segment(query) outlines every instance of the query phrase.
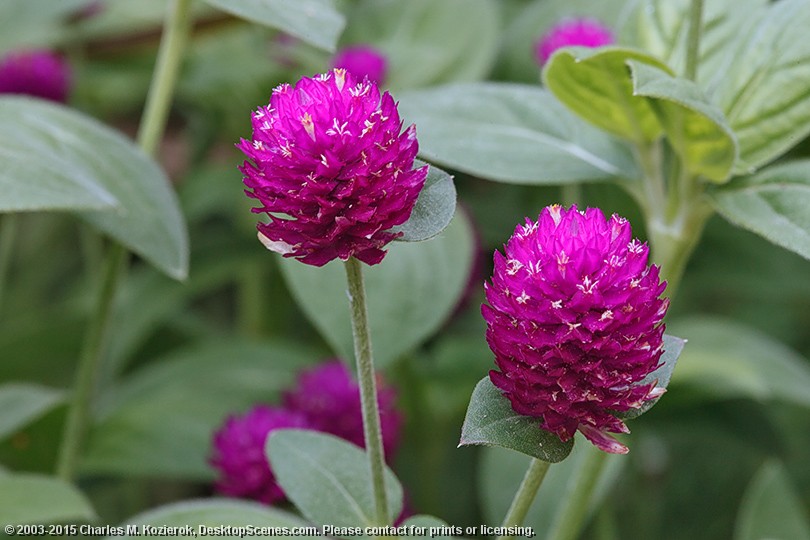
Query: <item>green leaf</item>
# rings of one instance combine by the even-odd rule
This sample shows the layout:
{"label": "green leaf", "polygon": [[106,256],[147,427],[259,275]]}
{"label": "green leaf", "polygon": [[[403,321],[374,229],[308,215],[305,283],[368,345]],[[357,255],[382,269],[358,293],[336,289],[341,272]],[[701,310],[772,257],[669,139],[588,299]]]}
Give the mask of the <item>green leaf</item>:
{"label": "green leaf", "polygon": [[71,484],[52,477],[34,474],[0,474],[0,524],[31,524],[73,521],[91,521],[96,519],[96,515],[90,503],[78,489]]}
{"label": "green leaf", "polygon": [[723,319],[707,317],[693,317],[668,324],[668,328],[688,337],[688,344],[681,356],[670,384],[686,384],[698,389],[709,396],[721,399],[738,398],[748,398],[763,401],[778,400],[810,408],[810,368],[806,360],[785,346],[750,328]]}
{"label": "green leaf", "polygon": [[[435,166],[429,166],[428,174],[410,217],[404,224],[390,229],[394,232],[402,232],[403,236],[397,239],[398,241],[414,242],[427,240],[434,237],[443,231],[449,224],[454,214],[456,205],[456,192],[452,176]],[[421,160],[415,160],[414,169],[426,165]]]}
{"label": "green leaf", "polygon": [[26,383],[7,383],[0,386],[0,424],[0,439],[4,438],[47,412],[64,401],[64,392],[48,387]]}
{"label": "green leaf", "polygon": [[737,520],[734,540],[761,540],[765,539],[782,540],[810,540],[810,523],[802,501],[797,495],[783,466],[779,461],[772,460],[765,462],[749,485],[743,498]]}
{"label": "green leaf", "polygon": [[738,179],[723,187],[711,192],[711,199],[717,211],[732,223],[755,233],[810,260],[810,160],[800,160],[777,165],[764,169],[755,175]]}
{"label": "green leaf", "polygon": [[[666,389],[669,383],[679,357],[683,350],[686,340],[673,336],[663,335],[664,347],[664,352],[661,358],[663,365],[639,382],[641,385],[650,383],[656,380],[656,388],[662,389]],[[615,414],[620,418],[625,419],[631,419],[636,418],[648,411],[657,403],[660,398],[645,402],[640,408]]]}
{"label": "green leaf", "polygon": [[[462,535],[463,529],[458,526],[450,526],[443,520],[437,517],[430,515],[419,514],[410,517],[403,521],[400,527],[406,527],[408,531],[408,536],[426,536],[432,539],[436,538],[447,539],[453,538],[453,534]],[[412,527],[418,527],[426,530],[413,529],[414,535],[410,533]],[[420,534],[416,534],[417,530]],[[449,533],[452,529],[452,534]]]}
{"label": "green leaf", "polygon": [[498,83],[452,84],[427,90],[400,93],[399,110],[407,122],[417,123],[421,155],[433,162],[467,173],[498,181],[525,184],[549,184],[582,180],[601,180],[618,177],[637,177],[635,165],[625,145],[586,124],[566,110],[550,93],[534,86]]}
{"label": "green leaf", "polygon": [[[285,511],[257,503],[230,499],[215,499],[185,501],[171,504],[153,509],[133,517],[121,526],[126,534],[110,536],[106,539],[157,538],[165,535],[142,535],[145,525],[176,527],[191,526],[192,530],[201,537],[215,539],[232,539],[239,536],[238,532],[242,531],[242,536],[256,536],[263,537],[274,536],[273,531],[279,528],[296,529],[296,537],[311,539],[321,536],[317,527],[308,524],[296,516]],[[132,535],[128,530],[127,524],[131,527],[130,531],[138,533]],[[251,535],[250,528],[254,531]]]}
{"label": "green leaf", "polygon": [[110,194],[118,205],[114,210],[80,211],[78,215],[172,277],[179,279],[186,277],[188,264],[188,243],[186,227],[173,190],[161,168],[122,135],[91,118],[71,109],[44,101],[15,96],[0,98],[0,155],[12,161],[3,163],[5,168],[11,166],[17,186],[44,181],[38,191],[49,191],[54,173],[78,184],[100,186],[104,193]]}
{"label": "green leaf", "polygon": [[556,463],[565,459],[571,451],[574,443],[573,439],[563,443],[558,436],[540,428],[539,419],[527,416],[520,415],[513,410],[509,401],[491,382],[487,375],[475,386],[463,424],[459,446],[477,445],[498,446],[511,449],[547,462]]}
{"label": "green leaf", "polygon": [[64,0],[56,3],[51,0],[13,0],[5,2],[0,2],[0,57],[7,51],[15,49],[42,47],[49,47],[64,40],[69,35],[65,23],[66,19],[78,13],[88,5],[88,0]]}
{"label": "green leaf", "polygon": [[[389,253],[379,265],[363,267],[373,349],[377,366],[384,366],[416,347],[438,329],[452,312],[464,292],[468,279],[473,257],[473,238],[469,223],[463,213],[458,213],[443,233],[429,241],[414,243],[393,243],[388,246]],[[338,355],[348,360],[353,358],[353,341],[344,265],[337,259],[321,268],[305,265],[296,260],[279,258],[280,268],[295,300]]]}
{"label": "green leaf", "polygon": [[335,7],[333,0],[205,0],[211,5],[239,17],[283,31],[319,48],[329,51],[334,51],[336,42],[342,31],[345,24],[345,18]]}
{"label": "green leaf", "polygon": [[728,179],[737,157],[736,137],[727,124],[722,112],[709,102],[701,90],[694,82],[681,78],[677,78],[658,68],[632,60],[628,60],[632,75],[634,94],[647,98],[673,147],[680,156],[687,171],[695,175],[701,175],[716,182],[723,182]]}
{"label": "green leaf", "polygon": [[157,361],[130,376],[122,383],[109,387],[100,397],[96,423],[91,432],[82,469],[87,472],[132,476],[138,475],[209,480],[213,473],[207,461],[210,452],[211,436],[229,414],[243,413],[255,404],[276,402],[281,391],[292,384],[298,370],[317,359],[317,354],[304,348],[280,342],[255,343],[242,341],[224,342],[218,340],[196,346]]}
{"label": "green leaf", "polygon": [[[492,67],[498,48],[500,35],[498,6],[495,0],[410,0],[403,2],[392,0],[362,0],[353,4],[343,42],[371,44],[386,56],[388,63],[385,85],[395,90],[429,86],[456,81],[471,81],[485,78]],[[461,19],[465,24],[458,24]]]}
{"label": "green leaf", "polygon": [[810,134],[810,40],[806,39],[806,32],[810,24],[810,3],[806,0],[784,0],[770,5],[764,16],[754,17],[749,12],[746,16],[759,23],[748,31],[738,31],[736,43],[729,51],[729,69],[723,75],[713,98],[723,111],[737,136],[740,148],[740,159],[736,171],[749,173],[778,157]]}
{"label": "green leaf", "polygon": [[[340,438],[314,431],[285,429],[274,431],[267,439],[267,454],[277,480],[289,498],[309,521],[322,525],[332,525],[340,527],[362,527],[378,525],[375,518],[375,506],[371,490],[371,480],[367,455],[362,449]],[[402,510],[402,487],[394,474],[386,466],[385,479],[389,517],[396,518]]]}
{"label": "green leaf", "polygon": [[542,73],[544,84],[557,98],[574,112],[601,129],[639,144],[647,143],[657,138],[662,132],[662,127],[648,100],[634,95],[633,84],[627,62],[632,60],[655,67],[667,73],[672,72],[664,63],[641,51],[614,47],[594,49],[577,47],[560,49],[550,58]]}

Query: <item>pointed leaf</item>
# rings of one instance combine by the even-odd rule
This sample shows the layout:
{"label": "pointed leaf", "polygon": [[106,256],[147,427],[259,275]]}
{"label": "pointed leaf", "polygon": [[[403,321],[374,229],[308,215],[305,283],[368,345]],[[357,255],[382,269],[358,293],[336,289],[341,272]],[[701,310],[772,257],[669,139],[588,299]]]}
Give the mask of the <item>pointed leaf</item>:
{"label": "pointed leaf", "polygon": [[810,160],[802,160],[771,166],[752,176],[738,179],[711,193],[711,198],[717,211],[732,223],[758,234],[774,243],[810,259]]}
{"label": "pointed leaf", "polygon": [[[371,488],[371,480],[367,455],[362,449],[340,438],[315,431],[285,429],[274,431],[267,439],[267,454],[276,478],[288,497],[307,519],[317,524],[344,527],[362,527],[378,525],[375,519],[375,506]],[[385,479],[389,517],[394,518],[401,512],[403,494],[401,485],[394,474],[386,466]]]}
{"label": "pointed leaf", "polygon": [[333,51],[345,24],[345,18],[336,8],[333,0],[206,0],[209,4],[239,17],[283,31],[321,49]]}
{"label": "pointed leaf", "polygon": [[550,59],[542,73],[544,84],[555,96],[571,110],[594,125],[608,132],[640,144],[652,141],[662,133],[662,127],[647,99],[635,95],[627,62],[632,60],[655,67],[667,73],[672,73],[665,64],[641,51],[614,47],[594,49],[576,47],[560,49]]}
{"label": "pointed leaf", "polygon": [[87,499],[74,485],[52,477],[34,474],[0,474],[0,524],[35,524],[76,521],[93,521],[96,517],[95,512]]}
{"label": "pointed leaf", "polygon": [[771,460],[765,462],[749,485],[743,498],[736,524],[735,540],[754,540],[771,539],[810,540],[810,522],[802,502],[798,496],[783,465],[777,461]]}
{"label": "pointed leaf", "polygon": [[64,392],[48,387],[26,383],[8,383],[0,386],[0,430],[0,440],[18,429],[35,420],[64,401]]}
{"label": "pointed leaf", "polygon": [[488,179],[518,184],[549,184],[582,180],[601,180],[619,177],[637,177],[635,166],[627,148],[620,142],[593,128],[566,110],[551,94],[536,86],[496,83],[449,85],[431,89],[401,93],[399,109],[406,121],[417,124],[421,155],[433,162]]}
{"label": "pointed leaf", "polygon": [[674,77],[661,69],[629,59],[632,75],[634,94],[648,99],[670,142],[679,155],[688,172],[721,183],[728,179],[737,157],[737,148],[735,136],[727,124],[722,112],[709,102],[695,83],[686,79]]}
{"label": "pointed leaf", "polygon": [[[643,379],[639,384],[643,385],[656,381],[656,388],[665,390],[669,383],[679,357],[683,350],[686,340],[673,336],[663,335],[664,347],[664,352],[661,358],[663,365]],[[616,414],[619,418],[626,419],[631,419],[636,418],[648,411],[657,403],[660,398],[645,402],[640,408],[618,413]]]}
{"label": "pointed leaf", "polygon": [[557,435],[541,429],[537,418],[520,415],[513,410],[509,401],[491,382],[488,376],[478,382],[473,392],[463,425],[459,446],[476,445],[499,446],[517,451],[547,462],[556,463],[566,458],[571,451],[574,443],[573,439],[563,443]]}
{"label": "pointed leaf", "polygon": [[[402,225],[392,228],[392,232],[400,232],[404,234],[396,240],[408,242],[424,241],[434,237],[443,231],[449,224],[454,214],[456,205],[456,192],[452,176],[431,164],[424,186],[421,191],[409,219]],[[413,168],[418,168],[426,164],[417,159]]]}

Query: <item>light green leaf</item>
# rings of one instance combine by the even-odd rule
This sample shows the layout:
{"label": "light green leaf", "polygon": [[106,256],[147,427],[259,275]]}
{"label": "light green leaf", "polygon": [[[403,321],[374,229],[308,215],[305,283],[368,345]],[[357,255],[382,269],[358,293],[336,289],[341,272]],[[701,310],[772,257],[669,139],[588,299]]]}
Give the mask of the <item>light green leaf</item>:
{"label": "light green leaf", "polygon": [[[639,382],[640,385],[656,382],[656,388],[662,389],[666,389],[669,383],[679,357],[683,350],[686,341],[680,338],[668,335],[663,335],[664,347],[664,352],[660,360],[664,364]],[[631,419],[636,418],[648,411],[657,403],[660,398],[645,402],[640,408],[615,414],[622,419]]]}
{"label": "light green leaf", "polygon": [[55,478],[36,474],[0,474],[0,524],[40,524],[70,521],[91,521],[97,518],[89,502],[79,490],[71,484]]}
{"label": "light green leaf", "polygon": [[786,470],[780,462],[772,460],[765,462],[749,485],[742,501],[736,524],[734,540],[810,540],[810,523],[802,502],[793,488]]}
{"label": "light green leaf", "polygon": [[78,13],[87,6],[89,0],[64,0],[57,2],[50,0],[12,0],[0,3],[0,57],[7,51],[14,49],[41,47],[48,47],[69,37],[65,23],[66,19]]}
{"label": "light green leaf", "polygon": [[635,165],[625,145],[588,125],[570,113],[548,92],[534,86],[496,83],[450,85],[427,90],[400,93],[400,112],[406,120],[417,124],[421,155],[433,162],[488,179],[521,184],[549,184],[582,180],[601,180],[619,177],[637,178]]}
{"label": "light green leaf", "polygon": [[539,419],[518,414],[513,410],[509,401],[491,382],[487,375],[475,386],[463,424],[459,446],[477,445],[498,446],[511,449],[547,462],[556,463],[565,459],[570,453],[574,443],[573,439],[563,443],[558,436],[541,428]]}
{"label": "light green leaf", "polygon": [[[317,524],[344,527],[362,527],[378,525],[375,518],[375,505],[371,490],[371,479],[367,455],[362,449],[338,437],[314,431],[285,429],[274,431],[267,439],[267,454],[277,480],[289,498],[307,519]],[[394,474],[386,466],[385,479],[389,517],[394,520],[402,510],[402,487]]]}
{"label": "light green leaf", "polygon": [[667,73],[672,72],[665,64],[641,51],[614,47],[594,49],[574,47],[559,49],[547,63],[542,74],[545,85],[559,100],[581,117],[607,132],[641,144],[650,142],[661,134],[662,128],[648,100],[634,95],[633,84],[627,63],[632,60],[655,67]]}
{"label": "light green leaf", "polygon": [[810,20],[810,0],[784,0],[770,5],[766,13],[758,17],[750,13],[744,15],[759,23],[748,31],[738,31],[736,42],[729,52],[729,66],[713,97],[725,114],[731,127],[737,135],[740,148],[740,159],[736,172],[750,173],[779,156],[810,134],[810,40],[806,39]]}
{"label": "light green leaf", "polygon": [[699,175],[716,182],[723,182],[728,179],[737,157],[737,148],[735,136],[727,124],[721,111],[709,102],[695,83],[686,79],[674,77],[655,67],[632,60],[627,62],[632,72],[634,94],[647,98],[673,147],[680,156],[685,169],[693,175]]}
{"label": "light green leaf", "polygon": [[17,191],[23,183],[37,183],[40,176],[45,180],[38,192],[52,188],[54,173],[74,183],[101,187],[98,196],[111,195],[109,202],[117,201],[117,207],[111,210],[77,212],[79,216],[141,256],[172,277],[179,279],[186,277],[188,264],[188,241],[186,227],[173,190],[161,168],[122,135],[78,111],[44,101],[15,96],[0,98],[0,140],[5,168],[10,165]]}
{"label": "light green leaf", "polygon": [[109,387],[100,398],[97,420],[89,438],[82,469],[88,472],[131,476],[141,475],[210,480],[213,473],[207,462],[212,435],[229,414],[241,414],[256,404],[277,402],[281,390],[291,385],[298,370],[317,359],[317,355],[306,349],[281,342],[254,343],[241,341],[225,342],[219,340],[199,345],[155,362],[128,377],[123,383]]}
{"label": "light green leaf", "polygon": [[121,526],[126,534],[108,536],[106,540],[141,538],[158,538],[166,535],[144,534],[145,525],[156,526],[179,527],[190,526],[195,536],[214,539],[231,539],[242,536],[268,537],[281,528],[295,529],[302,539],[311,539],[321,536],[318,528],[308,524],[296,516],[285,511],[252,502],[217,498],[211,499],[186,501],[167,505],[153,509],[133,517]]}
{"label": "light green leaf", "polygon": [[711,199],[717,211],[732,223],[760,235],[774,243],[810,259],[810,160],[800,160],[772,166],[767,168],[752,176],[738,179],[723,187],[711,192]]}
{"label": "light green leaf", "polygon": [[[401,527],[406,527],[408,531],[408,536],[426,536],[432,539],[436,538],[445,539],[453,538],[453,534],[462,535],[463,529],[458,526],[450,526],[443,520],[431,515],[420,514],[411,516],[402,522]],[[425,529],[424,534],[410,534],[411,527],[419,527]],[[418,529],[413,530],[418,532]]]}
{"label": "light green leaf", "polygon": [[[409,0],[405,2],[397,0],[361,0],[353,5],[343,42],[371,44],[386,56],[388,67],[385,85],[395,90],[428,86],[455,81],[470,81],[485,78],[493,65],[499,44],[499,16],[497,2],[492,0]],[[461,19],[465,24],[458,24]]]}
{"label": "light green leaf", "polygon": [[779,400],[810,408],[810,367],[805,359],[783,345],[752,329],[723,319],[707,317],[694,317],[669,323],[667,328],[688,337],[688,346],[684,349],[670,384],[686,384],[698,389],[708,396],[724,399],[735,398],[747,398],[764,401]]}
{"label": "light green leaf", "polygon": [[0,386],[0,432],[0,439],[4,438],[30,422],[38,418],[56,406],[63,402],[65,392],[40,385],[25,383],[7,383]]}
{"label": "light green leaf", "polygon": [[345,18],[335,7],[333,0],[206,0],[209,4],[239,17],[283,31],[319,48],[332,52],[345,24]]}
{"label": "light green leaf", "polygon": [[[426,242],[389,244],[386,258],[376,266],[363,266],[371,334],[377,366],[384,366],[415,347],[435,332],[451,313],[463,293],[468,279],[473,257],[473,239],[469,223],[463,213],[458,213],[442,234]],[[344,264],[337,259],[320,268],[303,264],[296,260],[279,258],[280,268],[295,300],[338,355],[348,360],[353,358],[353,341]]]}
{"label": "light green leaf", "polygon": [[[443,231],[449,224],[454,214],[456,205],[456,192],[452,176],[440,169],[431,165],[423,188],[420,193],[410,217],[404,224],[392,228],[392,232],[402,232],[403,235],[396,240],[410,242],[423,241],[434,237]],[[418,168],[426,164],[417,159],[413,168]]]}

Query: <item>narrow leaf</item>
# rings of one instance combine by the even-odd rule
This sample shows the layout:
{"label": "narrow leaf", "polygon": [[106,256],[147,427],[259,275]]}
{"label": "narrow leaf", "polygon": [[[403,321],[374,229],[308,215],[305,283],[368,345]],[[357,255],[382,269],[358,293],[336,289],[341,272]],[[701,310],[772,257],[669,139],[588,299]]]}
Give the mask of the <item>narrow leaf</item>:
{"label": "narrow leaf", "polygon": [[489,377],[485,377],[475,386],[464,421],[459,446],[476,445],[498,446],[511,449],[548,462],[555,463],[564,460],[571,451],[574,441],[562,442],[558,436],[540,428],[539,419],[520,415],[513,410],[509,401],[491,382]]}
{"label": "narrow leaf", "polygon": [[[443,231],[449,224],[454,214],[456,205],[456,192],[452,176],[440,169],[431,165],[423,188],[419,195],[410,217],[405,223],[392,229],[395,232],[400,232],[404,234],[397,240],[409,242],[423,241],[434,237]],[[418,168],[427,164],[417,159],[414,168]]]}
{"label": "narrow leaf", "polygon": [[26,383],[8,383],[0,386],[0,432],[0,439],[13,433],[18,429],[35,420],[64,401],[64,392],[48,387]]}
{"label": "narrow leaf", "polygon": [[89,502],[75,486],[56,478],[34,474],[0,474],[0,524],[38,524],[74,521],[92,521],[97,517]]}
{"label": "narrow leaf", "polygon": [[765,462],[747,488],[738,515],[734,540],[743,540],[782,539],[787,540],[810,540],[810,522],[801,499],[797,495],[786,470],[780,462],[772,460]]}

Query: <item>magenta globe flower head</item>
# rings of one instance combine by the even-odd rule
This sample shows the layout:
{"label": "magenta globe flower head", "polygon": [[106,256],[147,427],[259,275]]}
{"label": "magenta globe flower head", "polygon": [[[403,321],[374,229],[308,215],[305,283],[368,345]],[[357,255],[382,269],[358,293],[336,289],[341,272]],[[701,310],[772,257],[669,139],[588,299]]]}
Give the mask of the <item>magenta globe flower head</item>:
{"label": "magenta globe flower head", "polygon": [[255,500],[267,504],[277,503],[285,499],[285,494],[276,481],[265,453],[265,445],[268,435],[275,430],[285,428],[298,428],[307,429],[311,427],[305,416],[298,412],[259,404],[242,416],[230,416],[215,434],[213,441],[213,451],[209,461],[218,471],[218,478],[214,488],[224,495]]}
{"label": "magenta globe flower head", "polygon": [[253,138],[237,145],[249,159],[241,167],[247,195],[259,201],[254,213],[265,213],[269,220],[258,224],[259,238],[267,248],[314,266],[321,266],[334,259],[346,260],[353,256],[370,265],[379,263],[385,255],[384,247],[401,234],[389,231],[408,219],[427,175],[427,166],[413,170],[414,160],[418,150],[415,125],[403,130],[396,103],[388,92],[381,96],[377,85],[367,79],[359,82],[347,70],[335,69],[325,74],[300,80],[293,88],[285,83],[274,90],[268,106],[259,108],[252,116]]}
{"label": "magenta globe flower head", "polygon": [[486,336],[499,370],[490,371],[490,380],[509,400],[516,413],[539,418],[541,428],[556,434],[565,442],[578,430],[602,451],[625,454],[628,449],[606,433],[628,433],[626,425],[613,413],[627,411],[661,395],[654,383],[639,384],[645,377],[659,367],[663,349],[664,318],[669,302],[661,296],[667,284],[659,281],[659,267],[647,266],[648,246],[632,238],[630,223],[615,214],[607,220],[599,209],[589,208],[584,212],[555,205],[544,209],[536,222],[529,220],[518,226],[501,253],[495,251],[492,281],[485,284],[486,301],[481,310],[487,325]]}
{"label": "magenta globe flower head", "polygon": [[[346,365],[338,359],[334,359],[301,373],[296,387],[286,393],[284,397],[284,405],[288,408],[302,413],[313,428],[342,438],[360,447],[365,447],[360,391],[359,387]],[[395,406],[396,396],[394,389],[385,385],[383,379],[377,378],[379,408],[384,451],[387,459],[393,456],[398,445],[402,420],[400,414]]]}
{"label": "magenta globe flower head", "polygon": [[334,57],[332,61],[332,67],[345,69],[359,79],[367,78],[379,85],[384,82],[387,71],[387,59],[382,53],[372,46],[360,44],[346,47],[340,50]]}
{"label": "magenta globe flower head", "polygon": [[66,103],[70,87],[71,75],[69,66],[61,57],[47,50],[17,50],[6,54],[0,61],[0,94],[19,94],[37,97],[61,103]]}
{"label": "magenta globe flower head", "polygon": [[578,46],[594,48],[615,43],[615,38],[610,29],[597,20],[589,18],[580,18],[576,19],[566,19],[554,26],[535,43],[535,55],[540,66],[544,65],[555,51],[565,46]]}

